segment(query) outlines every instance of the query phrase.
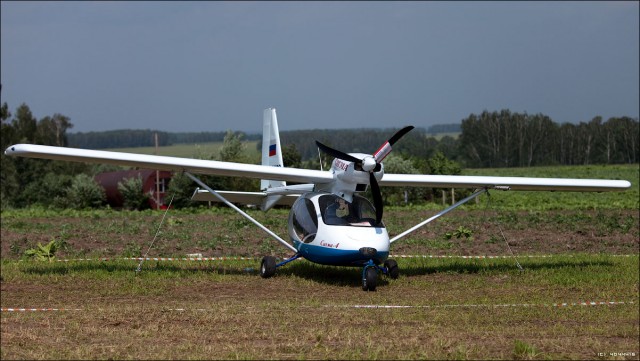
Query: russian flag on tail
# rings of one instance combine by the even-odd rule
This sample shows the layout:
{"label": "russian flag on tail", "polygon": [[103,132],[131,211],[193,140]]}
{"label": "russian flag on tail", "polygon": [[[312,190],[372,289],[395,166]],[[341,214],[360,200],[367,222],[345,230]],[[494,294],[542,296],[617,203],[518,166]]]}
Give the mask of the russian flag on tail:
{"label": "russian flag on tail", "polygon": [[276,144],[273,144],[269,146],[269,154],[270,158],[271,156],[275,156],[277,152],[276,151]]}

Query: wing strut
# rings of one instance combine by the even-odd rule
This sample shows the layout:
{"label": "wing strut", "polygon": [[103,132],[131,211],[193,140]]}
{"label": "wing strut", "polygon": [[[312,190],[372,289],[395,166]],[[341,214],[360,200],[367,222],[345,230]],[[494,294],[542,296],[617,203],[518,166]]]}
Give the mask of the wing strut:
{"label": "wing strut", "polygon": [[401,238],[423,226],[440,217],[460,206],[475,198],[483,193],[487,192],[488,190],[486,187],[477,191],[471,195],[459,201],[453,205],[447,208],[433,216],[420,223],[396,236],[390,240],[390,244]]}
{"label": "wing strut", "polygon": [[290,250],[296,253],[298,252],[297,249],[281,238],[273,232],[253,218],[249,215],[227,200],[217,192],[209,187],[196,177],[188,172],[184,172],[187,176],[198,184],[203,188],[207,190],[221,201],[247,219],[253,223],[267,233]]}

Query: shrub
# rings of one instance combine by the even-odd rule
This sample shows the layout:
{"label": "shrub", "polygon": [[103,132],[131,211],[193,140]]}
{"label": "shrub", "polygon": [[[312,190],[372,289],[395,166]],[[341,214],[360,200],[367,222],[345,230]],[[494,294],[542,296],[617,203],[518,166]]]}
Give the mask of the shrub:
{"label": "shrub", "polygon": [[85,174],[80,174],[73,178],[70,188],[69,186],[65,199],[59,199],[59,203],[67,203],[65,204],[58,204],[60,205],[75,209],[96,208],[100,207],[106,202],[106,197],[104,189],[91,177]]}
{"label": "shrub", "polygon": [[123,204],[124,208],[134,210],[141,210],[150,208],[149,200],[151,194],[143,192],[143,184],[142,179],[139,175],[137,178],[130,178],[126,179],[121,182],[118,182],[118,189],[123,197]]}

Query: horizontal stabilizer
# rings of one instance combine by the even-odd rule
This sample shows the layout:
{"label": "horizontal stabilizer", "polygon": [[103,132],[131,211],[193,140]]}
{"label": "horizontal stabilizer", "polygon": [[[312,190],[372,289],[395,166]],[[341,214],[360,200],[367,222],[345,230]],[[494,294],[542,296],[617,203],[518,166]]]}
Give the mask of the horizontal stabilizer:
{"label": "horizontal stabilizer", "polygon": [[[260,207],[262,206],[263,202],[267,197],[267,192],[247,192],[225,191],[215,191],[230,202],[235,204],[252,205]],[[197,201],[202,201],[221,202],[218,198],[206,190],[198,188],[197,187],[192,197],[192,200]],[[289,195],[283,196],[273,205],[291,206],[299,196],[297,195]]]}

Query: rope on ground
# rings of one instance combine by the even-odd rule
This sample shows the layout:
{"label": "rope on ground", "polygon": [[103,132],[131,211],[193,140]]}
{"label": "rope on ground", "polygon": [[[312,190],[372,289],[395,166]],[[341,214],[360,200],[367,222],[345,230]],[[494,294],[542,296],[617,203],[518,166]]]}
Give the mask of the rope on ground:
{"label": "rope on ground", "polygon": [[[515,262],[517,266],[520,271],[524,271],[524,269],[521,265],[511,248],[506,237],[500,224],[496,219],[494,223],[497,226],[500,232],[502,238],[507,247],[508,250]],[[490,198],[490,194],[487,190],[486,195],[487,193],[487,200],[485,208],[484,212],[483,210],[484,215],[483,215],[485,219],[489,219],[486,215],[487,210],[489,209],[491,197]]]}
{"label": "rope on ground", "polygon": [[136,272],[137,275],[141,271],[142,265],[145,259],[147,259],[148,254],[150,250],[155,242],[160,232],[160,229],[165,219],[168,212],[171,207],[175,194],[175,191],[172,195],[171,199],[167,208],[166,209],[161,221],[157,229],[154,237],[149,247],[144,255],[140,261],[137,268],[135,272]]}

